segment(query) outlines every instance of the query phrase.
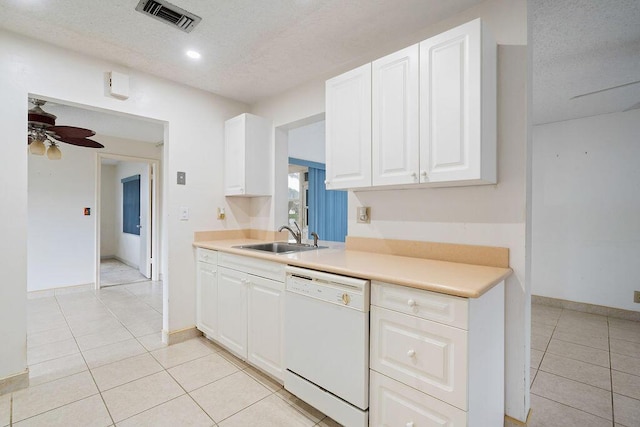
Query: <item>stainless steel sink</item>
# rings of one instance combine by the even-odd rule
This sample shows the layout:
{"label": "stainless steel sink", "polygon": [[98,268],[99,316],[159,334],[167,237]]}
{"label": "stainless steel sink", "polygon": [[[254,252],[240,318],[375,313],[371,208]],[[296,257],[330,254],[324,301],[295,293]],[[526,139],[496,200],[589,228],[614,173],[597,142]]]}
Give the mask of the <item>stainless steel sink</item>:
{"label": "stainless steel sink", "polygon": [[273,253],[277,254],[281,254],[299,252],[327,248],[325,247],[317,247],[312,245],[306,244],[301,244],[285,242],[272,242],[268,243],[264,243],[247,245],[238,246],[233,247],[235,248],[253,250]]}

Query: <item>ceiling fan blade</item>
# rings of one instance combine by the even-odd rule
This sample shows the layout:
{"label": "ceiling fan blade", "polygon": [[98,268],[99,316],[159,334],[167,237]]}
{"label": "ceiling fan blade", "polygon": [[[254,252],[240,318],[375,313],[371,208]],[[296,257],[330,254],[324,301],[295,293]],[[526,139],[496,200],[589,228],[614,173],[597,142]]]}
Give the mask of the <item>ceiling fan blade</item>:
{"label": "ceiling fan blade", "polygon": [[624,110],[622,111],[625,112],[630,111],[636,109],[640,109],[640,102],[639,102]]}
{"label": "ceiling fan blade", "polygon": [[57,135],[64,138],[84,138],[89,137],[95,135],[95,132],[91,131],[92,130],[77,127],[67,126],[51,126],[46,130],[53,132]]}
{"label": "ceiling fan blade", "polygon": [[586,93],[572,97],[571,100],[591,95],[611,90],[628,86],[640,83],[640,80],[639,80],[627,83],[606,88]]}
{"label": "ceiling fan blade", "polygon": [[56,135],[54,138],[59,141],[67,143],[72,145],[84,147],[95,148],[104,148],[104,145],[90,139],[85,138],[63,137]]}

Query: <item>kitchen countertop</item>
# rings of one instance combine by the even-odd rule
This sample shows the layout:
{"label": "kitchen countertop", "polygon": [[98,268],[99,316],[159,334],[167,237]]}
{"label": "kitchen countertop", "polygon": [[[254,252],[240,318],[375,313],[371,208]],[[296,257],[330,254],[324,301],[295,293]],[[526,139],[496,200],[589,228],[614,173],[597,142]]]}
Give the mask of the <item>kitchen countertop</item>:
{"label": "kitchen countertop", "polygon": [[235,248],[234,246],[263,243],[263,240],[245,239],[195,241],[193,246],[229,253],[278,262],[285,264],[355,277],[379,281],[467,298],[478,298],[512,273],[512,268],[491,267],[384,254],[349,250],[339,247],[314,250],[287,254],[278,254]]}

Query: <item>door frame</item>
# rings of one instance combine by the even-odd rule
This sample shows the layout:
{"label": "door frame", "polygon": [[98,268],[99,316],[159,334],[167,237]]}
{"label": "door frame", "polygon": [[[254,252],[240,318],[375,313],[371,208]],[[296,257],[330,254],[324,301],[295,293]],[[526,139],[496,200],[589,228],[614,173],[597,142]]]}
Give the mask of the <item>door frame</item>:
{"label": "door frame", "polygon": [[159,221],[158,208],[158,199],[160,191],[159,182],[160,160],[147,158],[123,155],[104,153],[96,153],[95,199],[94,206],[96,206],[95,227],[94,231],[95,239],[95,252],[96,256],[95,261],[96,268],[95,275],[95,290],[101,289],[100,276],[100,271],[101,235],[100,231],[101,217],[101,181],[102,159],[109,159],[139,163],[145,163],[150,167],[149,179],[151,183],[150,188],[150,197],[149,210],[145,224],[141,224],[148,231],[146,241],[148,258],[147,262],[151,262],[151,280],[158,281],[160,272],[160,258],[158,254],[160,233],[158,225]]}

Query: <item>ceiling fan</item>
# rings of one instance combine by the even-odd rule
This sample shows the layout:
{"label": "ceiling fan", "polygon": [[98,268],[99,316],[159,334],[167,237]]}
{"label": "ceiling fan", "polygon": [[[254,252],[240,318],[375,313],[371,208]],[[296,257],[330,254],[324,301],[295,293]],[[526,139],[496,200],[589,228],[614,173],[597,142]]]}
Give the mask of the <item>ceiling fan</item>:
{"label": "ceiling fan", "polygon": [[[56,116],[46,112],[41,108],[47,101],[34,98],[29,98],[29,102],[35,106],[28,111],[28,139],[29,151],[35,155],[44,155],[46,150],[48,159],[57,160],[61,159],[62,154],[58,146],[58,142],[63,142],[73,145],[92,148],[102,148],[105,146],[88,138],[96,134],[95,132],[83,128],[68,126],[56,126]],[[47,149],[45,142],[50,145]]]}

